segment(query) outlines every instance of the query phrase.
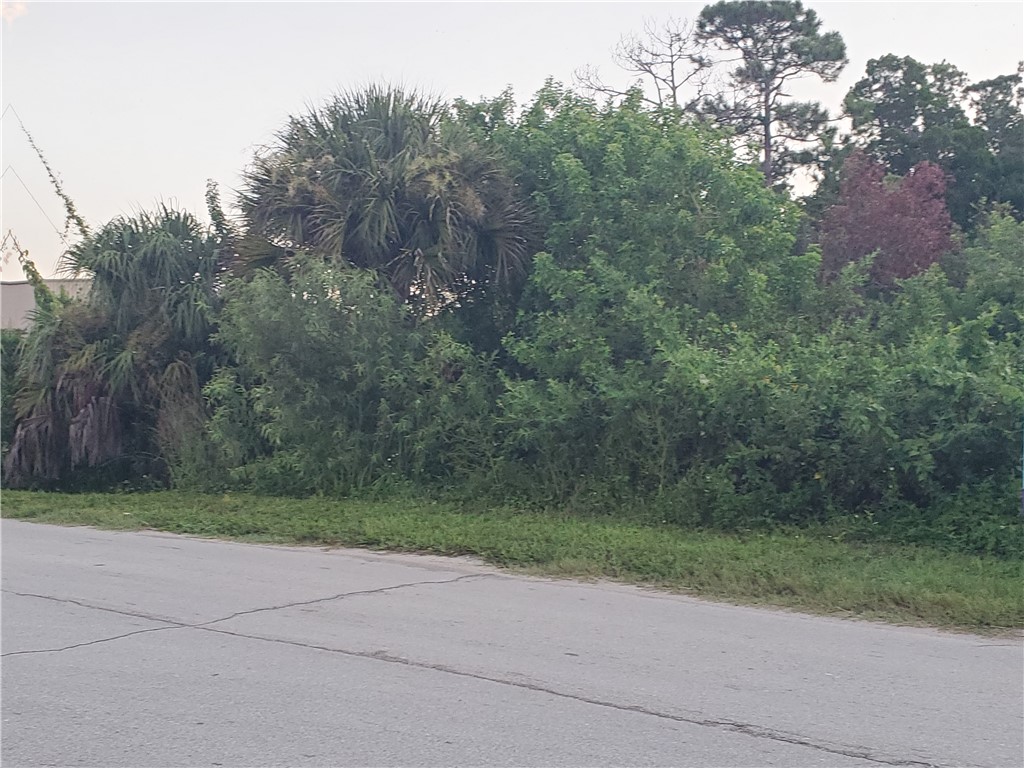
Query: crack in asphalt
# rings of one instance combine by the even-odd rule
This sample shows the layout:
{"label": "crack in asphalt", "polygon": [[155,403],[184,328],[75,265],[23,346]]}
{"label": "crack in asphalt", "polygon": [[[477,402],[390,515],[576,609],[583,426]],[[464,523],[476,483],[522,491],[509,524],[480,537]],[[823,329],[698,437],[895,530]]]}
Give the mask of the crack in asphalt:
{"label": "crack in asphalt", "polygon": [[879,764],[904,768],[946,768],[937,763],[902,759],[880,755],[865,747],[836,745],[812,741],[799,735],[747,723],[725,720],[700,719],[651,709],[637,705],[624,704],[571,693],[534,683],[517,681],[458,669],[444,665],[418,661],[392,655],[382,651],[358,651],[238,632],[216,627],[198,626],[193,628],[203,631],[266,642],[288,645],[438,672],[546,694],[587,704],[715,729],[740,733],[752,737],[787,743],[841,756],[861,759]]}
{"label": "crack in asphalt", "polygon": [[417,661],[379,651],[358,651],[228,630],[214,625],[242,616],[328,602],[358,596],[382,593],[394,590],[430,584],[448,584],[466,580],[501,577],[495,574],[468,574],[451,579],[419,581],[366,590],[347,592],[325,597],[239,611],[226,616],[200,623],[186,623],[142,613],[94,605],[74,599],[4,590],[4,593],[77,605],[81,607],[162,623],[163,625],[58,648],[17,651],[0,654],[2,657],[60,652],[110,642],[140,634],[172,630],[191,629],[248,639],[292,646],[438,672],[545,694],[582,703],[671,721],[742,734],[746,736],[791,744],[845,757],[861,759],[878,764],[900,768],[945,768],[938,763],[901,759],[878,754],[865,747],[838,745],[812,741],[799,735],[738,721],[702,719],[570,693],[535,683],[520,681],[457,669],[446,665]]}
{"label": "crack in asphalt", "polygon": [[331,596],[239,611],[226,616],[200,623],[189,623],[143,613],[89,604],[72,598],[59,598],[53,596],[19,592],[12,590],[2,590],[2,593],[77,605],[85,608],[162,623],[166,626],[148,628],[57,648],[21,650],[8,652],[0,654],[0,658],[11,656],[62,652],[88,646],[110,642],[140,634],[158,631],[192,628],[201,629],[245,615],[323,603],[358,596],[377,594],[410,587],[434,584],[448,584],[470,579],[490,578],[495,574],[467,574],[453,579],[417,581],[366,590],[339,593]]}
{"label": "crack in asphalt", "polygon": [[185,625],[195,628],[202,628],[246,615],[332,601],[351,597],[383,593],[399,589],[424,585],[437,584],[451,584],[466,580],[489,578],[497,577],[497,574],[467,574],[452,579],[419,581],[366,590],[341,593],[331,596],[303,601],[299,601],[276,606],[264,607],[239,611],[228,616],[194,625]]}
{"label": "crack in asphalt", "polygon": [[[164,623],[180,627],[191,626],[187,623],[139,612],[113,608],[86,603],[72,598],[61,598],[53,596],[20,592],[3,588],[0,592],[17,596],[34,598],[56,602],[72,604],[85,608]],[[32,651],[36,653],[45,651]]]}
{"label": "crack in asphalt", "polygon": [[102,638],[75,644],[59,648],[47,649],[40,649],[16,651],[7,652],[0,655],[4,658],[12,656],[60,652],[105,643],[140,634],[179,629],[187,627],[187,625],[168,624],[167,626],[153,627],[134,631],[111,637]]}

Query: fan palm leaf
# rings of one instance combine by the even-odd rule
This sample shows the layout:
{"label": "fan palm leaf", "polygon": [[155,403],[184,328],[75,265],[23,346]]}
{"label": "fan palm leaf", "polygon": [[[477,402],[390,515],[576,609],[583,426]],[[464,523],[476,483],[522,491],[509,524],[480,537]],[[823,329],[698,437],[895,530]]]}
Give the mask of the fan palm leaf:
{"label": "fan palm leaf", "polygon": [[[442,102],[397,88],[378,86],[338,95],[322,108],[291,119],[272,146],[257,155],[245,174],[240,203],[250,234],[279,249],[307,249],[327,260],[377,271],[400,297],[434,310],[452,300],[466,285],[482,282],[499,286],[519,273],[528,256],[525,207],[515,197],[515,187],[497,161],[447,119],[447,108]],[[256,250],[238,266],[268,259]]]}

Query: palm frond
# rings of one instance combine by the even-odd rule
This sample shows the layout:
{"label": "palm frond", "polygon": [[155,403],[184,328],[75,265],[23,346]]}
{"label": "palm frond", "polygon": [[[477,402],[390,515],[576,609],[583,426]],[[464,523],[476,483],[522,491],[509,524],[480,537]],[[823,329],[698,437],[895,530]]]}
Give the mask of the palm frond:
{"label": "palm frond", "polygon": [[286,249],[307,249],[325,258],[379,271],[402,298],[436,305],[442,293],[456,294],[466,285],[489,281],[499,286],[521,271],[528,255],[527,210],[516,201],[513,183],[495,159],[445,119],[447,107],[438,100],[387,86],[374,86],[338,95],[323,107],[291,119],[272,147],[259,153],[245,173],[240,203],[250,235]]}

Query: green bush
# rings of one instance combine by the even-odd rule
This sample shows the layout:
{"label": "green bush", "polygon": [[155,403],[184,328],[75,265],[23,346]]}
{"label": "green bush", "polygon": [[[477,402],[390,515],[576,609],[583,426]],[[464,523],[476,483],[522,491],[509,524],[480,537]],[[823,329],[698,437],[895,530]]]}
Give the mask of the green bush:
{"label": "green bush", "polygon": [[475,447],[491,442],[493,399],[484,361],[432,324],[416,325],[410,311],[368,271],[324,265],[311,259],[294,261],[290,276],[267,270],[229,287],[218,340],[232,352],[236,364],[219,370],[204,390],[214,409],[208,432],[219,460],[234,482],[264,492],[292,494],[363,492],[415,482],[431,485],[471,471],[486,458]]}
{"label": "green bush", "polygon": [[16,378],[20,355],[20,348],[24,335],[22,331],[15,329],[3,329],[0,333],[0,463],[6,454],[14,434],[14,424],[15,418],[14,401],[17,388]]}

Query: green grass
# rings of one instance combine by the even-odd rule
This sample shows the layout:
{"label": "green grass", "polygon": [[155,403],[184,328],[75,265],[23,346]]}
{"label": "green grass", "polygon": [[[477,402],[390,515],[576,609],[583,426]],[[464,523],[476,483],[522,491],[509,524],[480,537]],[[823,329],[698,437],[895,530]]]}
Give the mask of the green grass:
{"label": "green grass", "polygon": [[493,508],[470,511],[457,505],[414,501],[298,500],[237,494],[205,495],[174,492],[139,494],[60,494],[3,491],[2,516],[63,525],[83,525],[122,530],[154,529],[184,534],[263,542],[353,546],[454,555],[474,555],[494,564],[559,577],[607,578],[743,603],[763,603],[806,611],[972,630],[1024,627],[1024,582],[1021,562],[939,552],[925,548],[845,543],[805,531],[734,535],[615,520],[529,513]]}

